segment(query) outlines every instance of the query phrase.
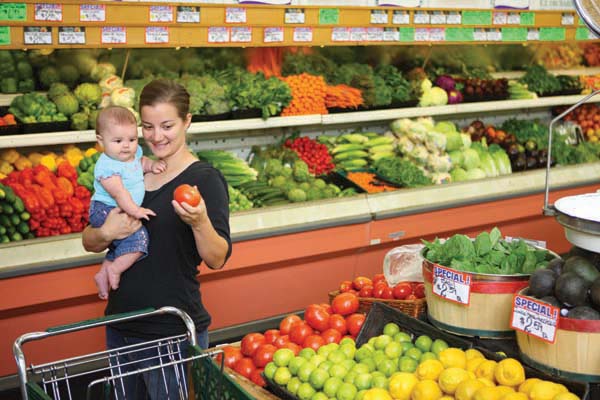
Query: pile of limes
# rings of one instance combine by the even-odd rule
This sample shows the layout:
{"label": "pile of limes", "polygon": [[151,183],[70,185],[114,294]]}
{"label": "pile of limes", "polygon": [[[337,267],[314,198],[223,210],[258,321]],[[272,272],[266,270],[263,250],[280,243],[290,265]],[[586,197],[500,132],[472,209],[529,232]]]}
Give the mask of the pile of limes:
{"label": "pile of limes", "polygon": [[433,340],[425,334],[414,339],[392,322],[384,326],[383,334],[372,338],[358,349],[352,339],[344,338],[339,344],[333,343],[320,347],[317,351],[305,347],[296,357],[290,349],[280,349],[275,352],[272,362],[266,365],[264,375],[301,400],[478,400],[579,400],[577,396],[571,393],[563,385],[534,378],[526,379],[524,369],[520,362],[509,357],[498,362],[486,359],[477,349],[463,350],[449,347],[447,343],[439,339]]}

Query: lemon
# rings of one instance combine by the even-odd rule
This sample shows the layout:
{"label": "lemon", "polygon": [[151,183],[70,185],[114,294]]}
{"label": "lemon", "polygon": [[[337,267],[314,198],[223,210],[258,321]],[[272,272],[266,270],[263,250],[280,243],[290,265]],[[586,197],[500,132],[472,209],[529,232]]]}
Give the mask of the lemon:
{"label": "lemon", "polygon": [[495,369],[494,375],[497,382],[502,385],[511,386],[515,386],[519,385],[525,381],[525,372],[523,367],[520,362],[513,358],[507,358],[500,361],[497,365]]}
{"label": "lemon", "polygon": [[479,378],[485,378],[494,381],[495,377],[494,376],[496,365],[499,364],[495,361],[491,360],[486,360],[478,366],[475,370],[475,375]]}
{"label": "lemon", "polygon": [[438,400],[454,400],[454,398],[450,396],[443,396]]}
{"label": "lemon", "polygon": [[418,379],[421,380],[425,380],[425,379],[437,381],[439,376],[444,369],[444,365],[439,360],[435,360],[429,359],[431,360],[426,360],[419,364],[415,372]]}
{"label": "lemon", "polygon": [[474,349],[469,349],[465,351],[465,356],[466,354],[467,361],[478,358],[482,358],[485,359],[484,355],[478,350]]}
{"label": "lemon", "polygon": [[541,379],[537,378],[528,378],[519,386],[518,391],[523,393],[527,395],[528,396],[531,389],[535,384],[542,381]]}
{"label": "lemon", "polygon": [[486,386],[484,383],[476,379],[468,379],[459,383],[454,394],[456,400],[471,400],[475,392],[479,389]]}
{"label": "lemon", "polygon": [[442,393],[438,385],[435,381],[431,380],[420,380],[415,386],[411,395],[411,400],[438,400],[442,397]]}
{"label": "lemon", "polygon": [[477,378],[478,381],[482,382],[485,386],[490,387],[492,387],[496,386],[494,382],[491,380],[487,378]]}
{"label": "lemon", "polygon": [[529,396],[530,400],[554,400],[554,397],[559,394],[564,392],[562,388],[558,385],[552,382],[546,381],[542,381],[534,384],[529,392]]}
{"label": "lemon", "polygon": [[553,400],[580,400],[580,398],[574,394],[569,392],[565,392],[567,393],[559,393],[559,394],[555,396]]}
{"label": "lemon", "polygon": [[392,400],[392,397],[390,395],[387,390],[380,388],[373,388],[368,390],[367,390],[362,398],[364,400]]}
{"label": "lemon", "polygon": [[441,351],[438,356],[439,359],[445,368],[449,368],[454,367],[465,369],[466,367],[467,358],[465,353],[463,350],[456,348],[448,348]]}
{"label": "lemon", "polygon": [[467,359],[467,364],[466,368],[468,371],[475,372],[476,368],[484,362],[487,360],[484,358],[480,358],[476,357],[478,358]]}
{"label": "lemon", "polygon": [[500,387],[484,387],[477,390],[473,396],[471,400],[501,400],[499,399],[507,393]]}
{"label": "lemon", "polygon": [[409,400],[411,393],[418,382],[418,380],[415,374],[406,372],[398,372],[393,374],[389,382],[389,391],[392,397],[397,400]]}
{"label": "lemon", "polygon": [[467,380],[470,378],[467,371],[463,369],[459,368],[452,367],[446,369],[440,374],[438,379],[438,383],[443,392],[447,394],[454,394],[458,385],[463,381]]}
{"label": "lemon", "polygon": [[514,388],[513,388],[509,386],[504,386],[498,386],[496,387],[498,392],[502,393],[502,397],[503,396],[506,394],[513,393],[515,392]]}
{"label": "lemon", "polygon": [[523,393],[517,392],[512,392],[504,395],[499,399],[502,400],[528,400],[528,396]]}
{"label": "lemon", "polygon": [[557,385],[559,389],[559,393],[568,393],[569,391],[565,386],[561,384],[555,383],[555,385]]}

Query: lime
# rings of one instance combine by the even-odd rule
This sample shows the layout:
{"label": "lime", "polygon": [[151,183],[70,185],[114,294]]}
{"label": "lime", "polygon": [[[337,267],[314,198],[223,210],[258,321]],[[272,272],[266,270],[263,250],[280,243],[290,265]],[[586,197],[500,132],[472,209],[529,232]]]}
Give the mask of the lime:
{"label": "lime", "polygon": [[422,355],[422,351],[419,349],[415,347],[413,347],[404,352],[404,356],[412,358],[417,361],[420,360],[420,359]]}
{"label": "lime", "polygon": [[372,383],[373,378],[371,374],[367,373],[359,373],[354,380],[355,387],[359,390],[366,390],[370,388]]}
{"label": "lime", "polygon": [[298,355],[308,360],[313,357],[316,353],[314,349],[310,348],[303,348],[299,353]]}
{"label": "lime", "polygon": [[328,397],[333,398],[334,398],[339,388],[342,384],[343,382],[340,378],[331,376],[329,379],[327,379],[323,387],[323,391]]}
{"label": "lime", "polygon": [[367,358],[371,358],[373,354],[372,350],[364,346],[363,346],[357,350],[356,351],[354,357],[355,360],[359,362]]}
{"label": "lime", "polygon": [[328,360],[324,361],[317,367],[326,371],[329,371],[330,367],[334,365],[331,361]]}
{"label": "lime", "polygon": [[298,389],[302,383],[298,377],[292,377],[289,381],[286,387],[287,390],[294,395],[296,395],[298,390]]}
{"label": "lime", "polygon": [[399,359],[398,369],[402,372],[415,372],[418,366],[418,361],[412,358],[405,356],[404,356]]}
{"label": "lime", "polygon": [[383,334],[392,337],[401,331],[398,325],[394,323],[390,322],[385,325],[383,329]]}
{"label": "lime", "polygon": [[402,345],[398,342],[392,341],[385,347],[384,352],[387,358],[391,359],[395,359],[399,358],[402,354]]}
{"label": "lime", "polygon": [[373,358],[367,358],[363,360],[360,363],[365,365],[369,368],[369,372],[376,370],[376,364]]}
{"label": "lime", "polygon": [[277,384],[283,386],[287,385],[289,381],[292,377],[291,373],[287,367],[278,367],[274,374],[273,379]]}
{"label": "lime", "polygon": [[345,367],[348,371],[350,371],[356,363],[355,361],[350,359],[345,359],[347,360],[343,360],[340,364]]}
{"label": "lime", "polygon": [[349,343],[342,345],[339,346],[339,351],[340,351],[349,359],[353,359],[357,350],[356,351],[356,347],[352,344],[347,344]]}
{"label": "lime", "polygon": [[372,388],[378,388],[387,389],[389,385],[389,381],[387,377],[386,376],[376,375],[378,376],[373,376],[372,384]]}
{"label": "lime", "polygon": [[331,361],[332,363],[337,364],[342,362],[348,358],[345,353],[338,349],[338,350],[331,351],[327,357],[327,360]]}
{"label": "lime", "polygon": [[369,370],[369,368],[366,364],[358,363],[351,369],[351,372],[355,372],[358,374],[367,373],[371,372]]}
{"label": "lime", "polygon": [[343,379],[346,375],[348,373],[348,369],[347,369],[343,366],[340,364],[335,364],[330,367],[330,368],[328,372],[329,373],[331,377],[336,377],[340,379]]}
{"label": "lime", "polygon": [[385,335],[380,335],[378,336],[377,336],[374,343],[375,349],[380,350],[382,350],[393,340],[391,336]]}
{"label": "lime", "polygon": [[344,382],[339,388],[337,392],[336,393],[336,398],[339,400],[354,400],[355,397],[358,391],[356,387],[352,384],[350,383]]}
{"label": "lime", "polygon": [[269,379],[273,379],[275,372],[276,371],[278,367],[276,366],[274,362],[270,362],[265,366],[264,371],[265,376]]}
{"label": "lime", "polygon": [[323,387],[327,379],[330,378],[329,374],[324,370],[318,368],[314,370],[313,370],[309,378],[309,382],[314,389],[319,390]]}
{"label": "lime", "polygon": [[352,338],[346,337],[339,342],[340,347],[341,346],[347,344],[351,344],[356,347],[356,343],[355,342]]}
{"label": "lime", "polygon": [[432,340],[429,336],[425,335],[420,335],[415,341],[415,347],[419,349],[423,352],[427,352],[431,349],[433,341]]}
{"label": "lime", "polygon": [[322,392],[317,392],[312,396],[311,400],[327,400],[329,399],[327,395]]}
{"label": "lime", "polygon": [[447,349],[449,347],[447,343],[443,340],[439,339],[435,339],[431,345],[431,349],[430,350],[435,354],[439,356],[439,353],[443,350]]}
{"label": "lime", "polygon": [[402,346],[403,352],[403,354],[407,351],[412,348],[414,348],[414,346],[412,342],[400,342]]}
{"label": "lime", "polygon": [[399,332],[393,336],[393,340],[397,342],[412,342],[412,338],[411,337],[408,333],[404,332]]}
{"label": "lime", "polygon": [[290,349],[285,348],[281,348],[276,351],[273,355],[273,362],[279,367],[286,367],[295,356],[294,352]]}
{"label": "lime", "polygon": [[396,361],[388,359],[386,359],[377,364],[377,370],[383,373],[386,377],[390,377],[393,373],[397,371],[397,365]]}
{"label": "lime", "polygon": [[311,374],[316,368],[317,367],[309,362],[306,363],[302,365],[301,365],[297,373],[297,375],[302,382],[308,382]]}
{"label": "lime", "polygon": [[308,383],[304,382],[299,385],[296,395],[301,400],[310,400],[312,397],[316,392],[314,388]]}
{"label": "lime", "polygon": [[425,352],[421,355],[420,362],[431,359],[436,360],[437,358],[436,354],[432,352]]}
{"label": "lime", "polygon": [[[307,359],[299,356],[297,356],[289,362],[288,367],[291,373],[296,376],[298,373],[299,368],[304,364],[308,362]],[[265,370],[266,372],[266,368],[265,366]]]}
{"label": "lime", "polygon": [[353,383],[354,381],[354,380],[358,374],[356,372],[352,371],[351,371],[347,373],[343,380],[346,383]]}

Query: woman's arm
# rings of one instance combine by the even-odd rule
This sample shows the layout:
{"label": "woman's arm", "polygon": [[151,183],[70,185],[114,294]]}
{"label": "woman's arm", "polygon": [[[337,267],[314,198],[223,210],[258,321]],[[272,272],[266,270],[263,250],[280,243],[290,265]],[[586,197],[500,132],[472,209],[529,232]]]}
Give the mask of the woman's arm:
{"label": "woman's arm", "polygon": [[82,233],[82,242],[83,246],[86,251],[99,253],[107,249],[111,242],[117,239],[122,239],[130,235],[136,231],[141,227],[141,221],[130,216],[117,207],[111,210],[106,219],[104,224],[100,227],[94,228],[88,225]]}

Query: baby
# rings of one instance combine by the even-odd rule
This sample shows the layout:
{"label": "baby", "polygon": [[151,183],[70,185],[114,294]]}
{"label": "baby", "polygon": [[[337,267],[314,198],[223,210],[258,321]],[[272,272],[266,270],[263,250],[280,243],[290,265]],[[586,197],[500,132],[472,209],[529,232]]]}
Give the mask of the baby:
{"label": "baby", "polygon": [[[165,161],[154,161],[142,155],[142,151],[138,144],[137,124],[135,116],[126,108],[115,106],[110,106],[103,109],[98,113],[96,125],[96,138],[103,148],[103,154],[99,157],[94,170],[94,193],[90,207],[90,223],[92,227],[101,227],[111,209],[118,207],[124,212],[135,218],[148,220],[150,216],[156,216],[152,210],[141,207],[145,192],[144,174],[150,172],[156,174],[166,171]],[[121,274],[139,259],[147,255],[149,237],[146,228],[142,226],[139,230],[124,239],[116,240],[112,243],[99,271],[94,277],[101,299],[107,299],[110,287],[114,290],[118,288]]]}

